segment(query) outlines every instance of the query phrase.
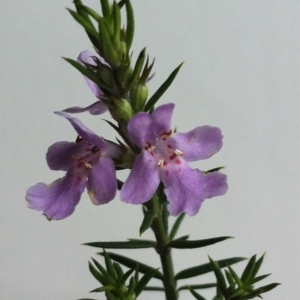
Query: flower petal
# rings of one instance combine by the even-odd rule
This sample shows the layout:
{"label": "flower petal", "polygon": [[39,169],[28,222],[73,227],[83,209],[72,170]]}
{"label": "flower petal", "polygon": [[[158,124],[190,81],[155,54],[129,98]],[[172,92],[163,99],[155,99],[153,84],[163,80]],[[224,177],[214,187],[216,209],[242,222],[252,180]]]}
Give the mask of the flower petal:
{"label": "flower petal", "polygon": [[156,108],[151,115],[153,121],[153,125],[156,135],[159,135],[164,132],[168,132],[170,130],[171,126],[171,120],[175,104],[171,103],[163,105],[162,105]]}
{"label": "flower petal", "polygon": [[34,186],[30,187],[27,191],[26,195],[26,199],[28,202],[28,207],[39,211],[43,211],[43,214],[50,220],[54,219],[55,220],[63,219],[69,216],[74,212],[75,208],[79,201],[82,193],[86,185],[86,179],[81,177],[79,181],[79,179],[73,176],[72,172],[68,172],[65,177],[62,178],[55,181],[51,184],[47,185],[43,183],[39,183]]}
{"label": "flower petal", "polygon": [[94,103],[84,108],[77,106],[68,108],[64,110],[63,111],[63,112],[72,113],[79,113],[88,111],[89,113],[93,115],[97,115],[102,114],[107,111],[108,108],[107,107],[102,101],[99,100]]}
{"label": "flower petal", "polygon": [[187,133],[175,133],[172,137],[176,140],[178,149],[183,152],[183,155],[186,161],[195,161],[201,159],[206,159],[210,157],[221,149],[222,145],[222,140],[223,136],[219,128],[215,127],[207,126],[200,126],[202,127],[197,127],[193,130]]}
{"label": "flower petal", "polygon": [[92,201],[95,205],[104,204],[114,199],[116,193],[117,187],[116,175],[115,168],[113,162],[110,158],[106,157],[101,157],[94,165],[88,176],[87,187],[88,193]]}
{"label": "flower petal", "polygon": [[127,129],[130,137],[133,142],[134,143],[141,148],[145,146],[148,142],[153,142],[155,139],[155,135],[150,131],[149,133],[149,129],[151,125],[152,121],[150,115],[144,112],[141,112],[137,114],[129,121]]}
{"label": "flower petal", "polygon": [[227,191],[228,190],[227,177],[225,174],[218,172],[211,172],[213,173],[208,173],[204,174],[205,178],[205,194],[206,194],[205,198],[211,198],[217,196],[224,195]]}
{"label": "flower petal", "polygon": [[171,215],[176,216],[183,212],[185,212],[191,216],[195,215],[199,210],[202,203],[205,199],[224,194],[227,190],[226,175],[217,172],[206,174],[197,169],[193,170],[187,164],[179,168],[173,169],[166,173],[162,173],[162,180],[165,186],[165,193],[169,202],[168,210]]}
{"label": "flower petal", "polygon": [[144,203],[151,199],[157,188],[159,184],[160,180],[159,175],[158,168],[155,161],[148,151],[142,151],[136,158],[132,169],[130,173],[121,190],[120,194],[121,200],[127,203],[135,204],[139,204]]}
{"label": "flower petal", "polygon": [[74,142],[60,141],[62,142],[57,142],[50,146],[47,151],[46,158],[48,165],[51,170],[61,170],[66,171],[71,167],[74,165],[74,160],[72,156],[76,151],[77,153],[77,146]]}
{"label": "flower petal", "polygon": [[[100,61],[102,63],[108,66],[109,66],[102,57],[99,58],[95,56],[92,52],[88,51],[84,51],[80,53],[77,60],[78,62],[79,63],[84,66],[86,64],[94,66],[96,66],[96,62],[95,62],[94,58],[98,58]],[[94,94],[94,95],[100,99],[104,96],[104,95],[103,91],[99,88],[97,84],[88,78],[86,77],[84,77],[88,85]]]}
{"label": "flower petal", "polygon": [[157,136],[164,132],[168,132],[170,129],[171,119],[174,107],[174,104],[170,103],[165,105],[160,106],[150,115],[144,112],[141,112],[137,114],[129,121],[128,126],[128,132],[131,139],[135,144],[141,148],[150,143],[154,143]]}
{"label": "flower petal", "polygon": [[92,143],[100,149],[102,153],[106,148],[105,145],[105,142],[97,135],[92,131],[85,126],[79,119],[72,117],[68,114],[63,112],[54,112],[60,116],[65,117],[70,122],[73,127],[82,138]]}

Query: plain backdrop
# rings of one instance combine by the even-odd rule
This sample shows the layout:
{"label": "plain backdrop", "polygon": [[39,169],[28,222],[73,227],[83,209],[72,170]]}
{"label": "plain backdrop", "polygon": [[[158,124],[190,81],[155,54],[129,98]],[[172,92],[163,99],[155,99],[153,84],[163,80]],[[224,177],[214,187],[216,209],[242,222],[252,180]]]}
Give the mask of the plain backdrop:
{"label": "plain backdrop", "polygon": [[[205,124],[221,127],[224,137],[224,145],[221,151],[209,160],[196,162],[191,165],[204,170],[225,165],[229,188],[227,195],[205,201],[197,217],[187,217],[179,234],[190,234],[192,240],[227,235],[235,238],[209,247],[190,251],[174,250],[175,271],[207,262],[207,254],[216,259],[237,256],[266,255],[261,274],[272,273],[262,284],[278,282],[283,284],[263,297],[268,300],[298,299],[300,291],[299,261],[300,127],[300,2],[295,0],[132,0],[136,17],[136,32],[133,46],[134,58],[145,45],[151,59],[155,58],[155,76],[149,85],[150,96],[181,62],[185,62],[173,85],[162,98],[161,103],[175,102],[176,106],[172,126],[182,133]],[[61,300],[72,300],[86,297],[104,299],[103,294],[91,295],[87,292],[99,286],[88,270],[88,261],[92,256],[102,261],[95,253],[99,250],[79,245],[85,242],[138,238],[138,228],[142,220],[141,207],[122,204],[118,197],[107,206],[94,206],[85,192],[73,216],[64,220],[48,222],[42,213],[26,208],[25,193],[27,188],[40,181],[49,183],[62,176],[62,172],[49,171],[45,159],[47,148],[56,141],[73,141],[76,135],[69,123],[52,112],[76,105],[88,105],[95,100],[79,72],[62,60],[62,55],[75,59],[82,50],[94,50],[82,29],[63,7],[72,8],[72,2],[67,0],[37,1],[33,0],[17,1],[2,0],[0,15],[1,24],[0,39],[1,142],[0,267],[0,299]],[[91,129],[104,137],[114,139],[116,135],[102,119],[110,119],[109,115],[94,117],[86,113],[79,116]],[[153,250],[121,252],[158,267],[160,263]],[[210,275],[181,282],[181,284],[210,282],[214,277]],[[161,294],[146,293],[139,298],[146,300],[163,298]],[[99,1],[89,0],[86,4],[99,9]],[[191,293],[183,292],[180,299],[192,299]],[[210,300],[215,291],[205,291]],[[239,273],[244,264],[235,266]],[[148,232],[142,238],[152,238]],[[119,177],[126,179],[126,171]]]}

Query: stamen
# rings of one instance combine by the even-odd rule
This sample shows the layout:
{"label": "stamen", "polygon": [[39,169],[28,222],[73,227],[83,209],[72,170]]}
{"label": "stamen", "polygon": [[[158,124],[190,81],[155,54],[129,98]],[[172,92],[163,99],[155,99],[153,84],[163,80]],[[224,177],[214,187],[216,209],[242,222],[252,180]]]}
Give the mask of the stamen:
{"label": "stamen", "polygon": [[149,142],[147,142],[144,148],[146,150],[151,151],[155,149],[155,146],[153,145]]}
{"label": "stamen", "polygon": [[162,167],[164,165],[164,161],[161,159],[160,159],[157,164],[158,167]]}
{"label": "stamen", "polygon": [[92,165],[88,164],[90,163],[85,163],[85,165],[86,169],[91,170],[92,169]]}
{"label": "stamen", "polygon": [[180,156],[184,155],[183,154],[183,152],[177,149],[173,152],[177,155]]}

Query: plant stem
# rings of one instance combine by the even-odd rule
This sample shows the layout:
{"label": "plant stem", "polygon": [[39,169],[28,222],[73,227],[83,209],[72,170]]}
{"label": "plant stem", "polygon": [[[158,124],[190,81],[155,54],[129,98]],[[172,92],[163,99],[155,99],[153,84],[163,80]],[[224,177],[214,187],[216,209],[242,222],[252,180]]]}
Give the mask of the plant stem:
{"label": "plant stem", "polygon": [[164,280],[163,282],[165,290],[166,300],[177,300],[178,296],[176,290],[176,283],[174,279],[174,272],[172,259],[171,252],[171,248],[167,247],[169,240],[168,235],[165,229],[164,224],[162,217],[162,206],[159,201],[158,197],[155,195],[152,200],[152,208],[156,212],[156,217],[153,221],[152,226],[156,239],[157,243],[156,251],[160,256],[161,263],[164,276]]}

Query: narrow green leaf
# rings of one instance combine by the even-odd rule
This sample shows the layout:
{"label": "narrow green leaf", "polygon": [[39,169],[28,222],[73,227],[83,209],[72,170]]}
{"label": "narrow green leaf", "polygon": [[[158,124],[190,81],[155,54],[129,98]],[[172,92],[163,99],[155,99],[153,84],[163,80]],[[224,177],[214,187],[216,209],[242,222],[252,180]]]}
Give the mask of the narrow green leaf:
{"label": "narrow green leaf", "polygon": [[152,247],[156,247],[156,241],[150,240],[137,239],[133,239],[129,238],[128,240],[132,242],[137,242],[135,243],[143,242],[141,243],[152,245]]}
{"label": "narrow green leaf", "polygon": [[172,240],[173,240],[176,235],[179,228],[186,214],[184,213],[183,213],[179,215],[174,223],[170,232],[169,239]]}
{"label": "narrow green leaf", "polygon": [[114,262],[113,261],[113,266],[117,276],[117,280],[119,283],[123,283],[122,280],[124,277],[124,273],[121,267],[118,263]]}
{"label": "narrow green leaf", "polygon": [[225,168],[225,166],[221,166],[221,167],[214,168],[206,171],[203,173],[211,173],[219,171]]}
{"label": "narrow green leaf", "polygon": [[256,262],[256,255],[253,255],[250,259],[243,272],[241,278],[242,282],[246,283],[250,277],[254,269]]}
{"label": "narrow green leaf", "polygon": [[154,210],[153,209],[149,209],[146,213],[144,217],[143,221],[140,227],[140,231],[139,229],[140,236],[147,230],[150,228],[154,219],[156,214]]}
{"label": "narrow green leaf", "polygon": [[[88,22],[89,22],[92,27],[95,27],[90,19],[89,15],[83,10],[81,6],[83,6],[82,1],[80,0],[74,0],[74,4],[78,13]],[[96,49],[99,49],[99,37],[98,35],[96,39],[92,34],[90,34],[87,30],[86,32],[90,40]],[[96,32],[96,29],[95,30]]]}
{"label": "narrow green leaf", "polygon": [[79,299],[76,300],[98,300],[96,299],[86,298],[83,298]]}
{"label": "narrow green leaf", "polygon": [[135,277],[133,277],[135,276],[131,277],[130,282],[128,288],[128,295],[130,295],[134,293],[134,291],[136,284]]}
{"label": "narrow green leaf", "polygon": [[74,0],[73,2],[75,6],[78,13],[79,14],[88,22],[92,25],[93,25],[92,21],[90,20],[89,16],[86,12],[82,7],[84,6],[81,0]]}
{"label": "narrow green leaf", "polygon": [[89,269],[91,273],[95,278],[97,280],[104,286],[104,285],[108,284],[108,282],[100,272],[96,270],[96,269],[89,261]]}
{"label": "narrow green leaf", "polygon": [[105,285],[107,286],[100,287],[95,289],[91,291],[90,292],[90,293],[101,292],[109,291],[117,289],[116,288],[116,287],[112,285]]}
{"label": "narrow green leaf", "polygon": [[279,285],[281,285],[278,283],[273,283],[259,288],[245,295],[246,296],[239,297],[239,300],[246,300],[251,299],[255,297],[260,297],[260,294],[267,292],[273,289]]}
{"label": "narrow green leaf", "polygon": [[224,297],[226,294],[227,287],[226,285],[226,281],[221,269],[218,264],[218,263],[213,260],[213,259],[209,257],[209,260],[211,264],[213,270],[215,274],[217,280],[218,286],[220,289]]}
{"label": "narrow green leaf", "polygon": [[118,58],[111,40],[109,34],[108,28],[105,25],[105,21],[104,23],[102,19],[99,23],[99,28],[100,34],[101,44],[103,48],[103,55],[104,59],[108,62],[110,66],[114,68],[117,67],[118,59]]}
{"label": "narrow green leaf", "polygon": [[148,112],[151,108],[153,108],[156,103],[160,98],[166,91],[172,83],[180,69],[183,63],[181,63],[169,76],[166,80],[152,96],[146,103],[144,111]]}
{"label": "narrow green leaf", "polygon": [[277,287],[277,286],[282,284],[278,283],[271,283],[273,284],[269,284],[261,287],[257,290],[260,290],[260,293],[263,293],[268,292],[273,289]]}
{"label": "narrow green leaf", "polygon": [[239,288],[243,288],[244,286],[243,282],[241,280],[234,270],[229,265],[228,267],[229,271],[234,279],[236,283],[239,287]]}
{"label": "narrow green leaf", "polygon": [[102,11],[104,17],[109,17],[110,15],[110,5],[108,0],[99,0],[101,1],[101,5]]}
{"label": "narrow green leaf", "polygon": [[259,270],[262,264],[264,259],[265,253],[257,260],[257,263],[256,261],[255,265],[252,271],[251,276],[250,278],[253,279],[255,277]]}
{"label": "narrow green leaf", "polygon": [[195,290],[198,289],[204,289],[216,287],[216,283],[208,283],[206,284],[190,285],[188,285],[182,286],[177,289],[177,291],[186,290],[190,288],[188,287],[190,287]]}
{"label": "narrow green leaf", "polygon": [[63,59],[69,63],[74,67],[81,73],[97,84],[100,88],[103,88],[109,91],[111,91],[111,88],[108,86],[96,76],[96,74],[91,71],[80,64],[76,61],[72,59],[63,57]]}
{"label": "narrow green leaf", "polygon": [[72,10],[67,8],[67,9],[74,19],[90,34],[95,38],[98,39],[99,37],[99,35],[94,26],[81,15],[78,13]]}
{"label": "narrow green leaf", "polygon": [[233,293],[235,289],[235,283],[234,279],[231,274],[228,270],[225,270],[225,274],[228,282],[230,286],[230,291]]}
{"label": "narrow green leaf", "polygon": [[118,2],[118,5],[120,9],[125,5],[126,1],[127,0],[122,0]]}
{"label": "narrow green leaf", "polygon": [[134,35],[135,25],[133,8],[131,4],[130,0],[126,0],[125,4],[126,8],[127,21],[126,28],[126,39],[127,51],[129,52],[131,46],[133,41]]}
{"label": "narrow green leaf", "polygon": [[146,241],[140,240],[142,241],[136,240],[128,240],[130,241],[112,242],[96,242],[86,243],[82,244],[85,245],[93,247],[109,249],[132,249],[149,248],[153,248],[155,247],[155,243],[151,241]]}
{"label": "narrow green leaf", "polygon": [[186,235],[182,236],[172,241],[183,240],[188,240],[189,236],[190,235]]}
{"label": "narrow green leaf", "polygon": [[[81,1],[82,0],[74,0],[74,4],[78,13],[93,27],[95,27],[94,26],[89,16],[86,12],[82,7],[83,5]],[[99,35],[96,37],[85,30],[90,40],[96,49],[99,49]],[[97,32],[96,28],[95,31]]]}
{"label": "narrow green leaf", "polygon": [[115,269],[111,260],[109,256],[105,250],[104,249],[104,254],[106,269],[111,276],[116,280],[117,278],[116,274]]}
{"label": "narrow green leaf", "polygon": [[135,293],[137,297],[143,290],[148,283],[154,276],[158,269],[154,269],[145,274],[137,283],[135,287]]}
{"label": "narrow green leaf", "polygon": [[[138,266],[139,266],[139,272],[145,274],[155,269],[155,268],[149,266],[138,261],[132,259],[115,253],[109,252],[108,253],[110,257],[110,258],[119,263],[129,268],[134,269]],[[157,271],[154,276],[154,277],[158,279],[163,280],[163,275],[161,272]],[[103,253],[98,253],[101,255],[103,255]]]}
{"label": "narrow green leaf", "polygon": [[105,294],[108,300],[121,300],[119,298],[113,295],[110,291],[106,291],[106,294]]}
{"label": "narrow green leaf", "polygon": [[236,298],[240,299],[240,297],[246,294],[245,290],[240,288],[234,292],[229,298],[229,299],[233,299]]}
{"label": "narrow green leaf", "polygon": [[89,7],[82,4],[81,4],[77,6],[80,6],[81,11],[82,11],[87,15],[91,17],[96,21],[99,22],[99,21],[101,18],[101,17],[96,11]]}
{"label": "narrow green leaf", "polygon": [[114,44],[117,48],[119,47],[120,39],[121,21],[121,15],[119,6],[118,6],[115,1],[113,4],[112,16],[114,23],[114,31],[113,38]]}
{"label": "narrow green leaf", "polygon": [[252,280],[248,282],[251,284],[253,284],[266,278],[272,274],[266,274],[264,275],[263,275],[256,277],[252,279],[250,279]]}
{"label": "narrow green leaf", "polygon": [[93,261],[96,266],[103,275],[104,277],[108,282],[110,284],[116,285],[117,283],[114,277],[111,276],[107,270],[105,270],[105,268],[98,262],[94,259],[92,258]]}
{"label": "narrow green leaf", "polygon": [[165,289],[163,287],[149,286],[145,286],[143,291],[160,291],[165,292]]}
{"label": "narrow green leaf", "polygon": [[192,295],[198,300],[207,300],[205,298],[198,293],[192,288],[189,286],[188,287]]}
{"label": "narrow green leaf", "polygon": [[170,242],[169,242],[168,246],[172,248],[183,249],[187,249],[204,247],[223,241],[233,237],[226,236],[222,236],[224,237],[210,238],[212,239],[196,240],[174,240]]}
{"label": "narrow green leaf", "polygon": [[141,72],[142,71],[146,56],[146,48],[144,48],[140,53],[135,64],[133,72],[130,78],[129,83],[128,82],[129,87],[138,80],[139,77]]}
{"label": "narrow green leaf", "polygon": [[[212,268],[210,263],[206,263],[201,265],[182,270],[175,275],[175,280],[184,279],[194,277],[200,275],[205,274],[212,271]],[[237,263],[246,259],[247,258],[241,257],[232,257],[234,258],[229,258],[221,260],[216,261],[219,265],[220,268],[223,268],[229,265],[231,265]]]}
{"label": "narrow green leaf", "polygon": [[134,277],[136,284],[139,280],[139,265],[137,265],[135,269],[135,272]]}
{"label": "narrow green leaf", "polygon": [[123,276],[121,281],[124,285],[125,283],[130,276],[135,270],[136,269],[131,269],[127,271]]}

